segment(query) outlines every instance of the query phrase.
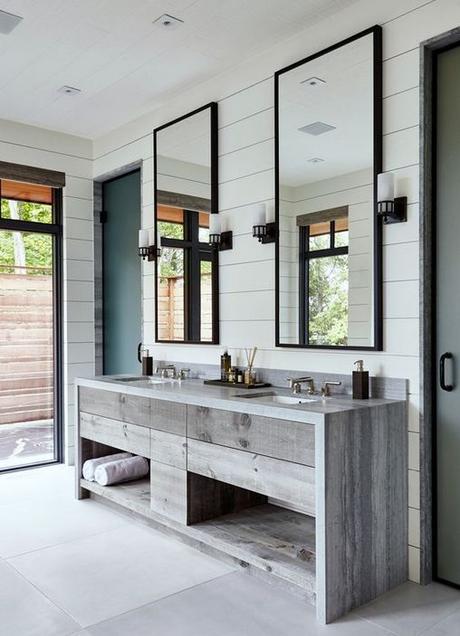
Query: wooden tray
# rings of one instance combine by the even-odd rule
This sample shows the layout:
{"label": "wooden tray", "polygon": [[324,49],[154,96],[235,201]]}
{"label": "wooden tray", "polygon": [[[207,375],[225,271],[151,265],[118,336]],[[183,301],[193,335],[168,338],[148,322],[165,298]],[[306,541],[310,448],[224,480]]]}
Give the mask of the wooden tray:
{"label": "wooden tray", "polygon": [[271,384],[262,382],[258,382],[254,384],[249,385],[244,383],[232,383],[220,380],[220,379],[204,380],[204,384],[208,385],[225,387],[234,388],[249,389],[253,389],[264,388],[272,386]]}

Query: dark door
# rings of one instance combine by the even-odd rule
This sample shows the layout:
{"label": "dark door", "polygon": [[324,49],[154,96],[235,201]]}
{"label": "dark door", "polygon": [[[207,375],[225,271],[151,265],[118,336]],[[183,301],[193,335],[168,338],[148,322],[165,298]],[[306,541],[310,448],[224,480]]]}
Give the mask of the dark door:
{"label": "dark door", "polygon": [[436,316],[437,378],[436,399],[437,509],[437,574],[439,578],[460,586],[460,390],[455,376],[460,358],[460,273],[459,264],[460,212],[460,180],[459,176],[460,152],[460,47],[439,53],[437,61],[437,163],[436,188],[436,268],[437,287]]}
{"label": "dark door", "polygon": [[140,169],[104,183],[103,188],[103,202],[105,217],[103,236],[103,281],[104,333],[104,374],[139,373],[140,369],[137,359],[137,348],[141,338],[141,260],[137,254],[138,236],[141,220],[140,191]]}

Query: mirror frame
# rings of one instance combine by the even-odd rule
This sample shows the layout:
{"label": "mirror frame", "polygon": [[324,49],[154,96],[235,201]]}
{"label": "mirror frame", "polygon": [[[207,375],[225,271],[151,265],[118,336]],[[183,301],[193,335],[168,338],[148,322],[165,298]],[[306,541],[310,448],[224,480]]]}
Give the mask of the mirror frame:
{"label": "mirror frame", "polygon": [[[210,214],[218,214],[219,210],[218,193],[218,102],[210,102],[162,125],[153,130],[153,148],[154,222],[155,238],[157,234],[157,183],[158,179],[157,172],[157,136],[160,131],[208,109],[210,110],[210,150],[211,164],[210,168],[211,186]],[[215,295],[212,306],[212,340],[208,341],[194,340],[159,340],[158,332],[158,258],[154,263],[154,288],[155,300],[154,304],[155,316],[155,343],[183,345],[215,345],[220,343],[219,296],[219,254],[217,249],[214,256],[216,269],[215,286]]]}
{"label": "mirror frame", "polygon": [[279,230],[279,195],[280,190],[279,177],[279,80],[280,76],[304,64],[368,35],[373,35],[373,90],[374,94],[373,109],[374,128],[373,141],[374,204],[373,209],[374,226],[373,233],[374,242],[373,275],[374,296],[373,300],[374,310],[373,331],[374,337],[373,344],[369,346],[327,345],[309,345],[284,343],[280,342],[279,263],[279,232],[278,230],[275,248],[275,323],[276,347],[329,350],[329,351],[346,350],[360,350],[381,351],[383,347],[383,310],[382,257],[382,220],[377,215],[377,176],[382,170],[382,28],[377,25],[356,34],[275,72],[274,77],[275,154],[275,212],[276,226]]}

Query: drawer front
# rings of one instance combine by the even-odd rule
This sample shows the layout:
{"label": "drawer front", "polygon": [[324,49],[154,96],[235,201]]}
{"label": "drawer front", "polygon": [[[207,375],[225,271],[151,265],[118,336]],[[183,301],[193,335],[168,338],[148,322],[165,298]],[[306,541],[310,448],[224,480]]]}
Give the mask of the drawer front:
{"label": "drawer front", "polygon": [[80,412],[80,436],[115,448],[148,458],[150,457],[150,429],[145,427],[100,416],[88,413]]}
{"label": "drawer front", "polygon": [[186,451],[187,447],[186,438],[181,436],[152,429],[150,432],[150,458],[155,461],[184,470],[186,470]]}
{"label": "drawer front", "polygon": [[150,409],[150,400],[141,396],[127,394],[85,387],[80,387],[79,392],[79,410],[83,412],[121,421],[144,426],[149,426],[151,414]]}
{"label": "drawer front", "polygon": [[312,467],[233,449],[204,442],[188,439],[187,464],[188,471],[202,475],[293,504],[305,510],[311,515],[315,515],[315,487],[314,483],[315,471]]}
{"label": "drawer front", "polygon": [[315,430],[314,425],[226,411],[197,406],[187,406],[187,434],[189,438],[213,443],[233,448],[302,464],[309,466],[314,466],[314,441]]}
{"label": "drawer front", "polygon": [[151,428],[168,433],[184,436],[186,435],[186,407],[184,404],[172,402],[164,400],[150,399],[150,424]]}

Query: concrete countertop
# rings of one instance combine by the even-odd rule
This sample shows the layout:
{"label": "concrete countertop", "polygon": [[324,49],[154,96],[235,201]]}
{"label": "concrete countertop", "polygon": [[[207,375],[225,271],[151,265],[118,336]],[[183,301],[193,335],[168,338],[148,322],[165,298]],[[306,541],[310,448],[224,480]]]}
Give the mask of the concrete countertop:
{"label": "concrete countertop", "polygon": [[319,396],[309,396],[304,393],[298,397],[315,399],[314,401],[302,404],[279,404],[240,396],[247,395],[255,396],[273,391],[278,395],[291,396],[290,390],[276,387],[270,387],[257,389],[233,388],[205,385],[201,379],[171,380],[150,384],[145,380],[126,382],[123,378],[135,377],[128,375],[118,376],[96,376],[92,378],[76,378],[75,385],[147,397],[157,399],[236,412],[314,424],[323,422],[326,415],[391,404],[402,401],[384,399],[352,400],[350,396],[334,396],[324,399]]}

